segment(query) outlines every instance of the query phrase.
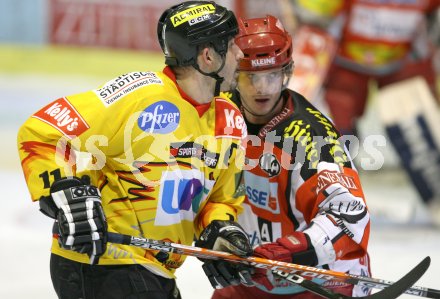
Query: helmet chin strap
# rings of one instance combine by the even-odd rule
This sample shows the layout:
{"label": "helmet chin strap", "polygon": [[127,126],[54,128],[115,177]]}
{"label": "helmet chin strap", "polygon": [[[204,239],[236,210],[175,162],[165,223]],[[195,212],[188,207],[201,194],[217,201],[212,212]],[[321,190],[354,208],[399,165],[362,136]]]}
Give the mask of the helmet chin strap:
{"label": "helmet chin strap", "polygon": [[222,63],[218,70],[213,72],[208,73],[201,70],[198,64],[196,62],[193,66],[194,68],[202,74],[206,76],[208,76],[216,80],[216,83],[214,92],[214,96],[218,96],[220,93],[220,87],[223,81],[224,81],[224,77],[219,76],[218,73],[222,70],[225,65],[226,58],[225,55],[222,55]]}

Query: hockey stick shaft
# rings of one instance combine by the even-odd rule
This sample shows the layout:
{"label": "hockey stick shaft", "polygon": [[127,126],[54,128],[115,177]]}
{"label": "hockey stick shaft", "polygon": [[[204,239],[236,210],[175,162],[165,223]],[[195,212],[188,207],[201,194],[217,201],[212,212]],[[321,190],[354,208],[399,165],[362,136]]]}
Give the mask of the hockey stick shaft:
{"label": "hockey stick shaft", "polygon": [[[299,275],[303,277],[330,280],[337,280],[356,285],[365,286],[371,288],[383,289],[393,284],[392,281],[362,276],[340,272],[301,265],[277,261],[256,257],[240,257],[226,252],[210,250],[208,249],[163,241],[120,234],[110,232],[108,235],[108,241],[114,243],[139,247],[147,249],[198,257],[203,259],[224,260],[235,263],[242,263],[253,267],[266,269],[272,271],[276,270]],[[430,298],[440,298],[440,290],[417,286],[413,286],[405,291],[406,294]],[[425,260],[430,258],[428,256]]]}

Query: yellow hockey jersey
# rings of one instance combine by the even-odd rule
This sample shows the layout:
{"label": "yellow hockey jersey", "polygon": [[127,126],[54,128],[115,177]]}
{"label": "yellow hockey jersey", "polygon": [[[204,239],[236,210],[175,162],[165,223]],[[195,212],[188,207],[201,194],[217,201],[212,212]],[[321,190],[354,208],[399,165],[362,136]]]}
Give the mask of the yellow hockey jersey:
{"label": "yellow hockey jersey", "polygon": [[[226,220],[240,212],[243,197],[238,191],[240,169],[243,161],[241,142],[246,134],[246,126],[239,110],[229,99],[220,96],[205,104],[198,104],[180,89],[170,68],[166,68],[161,72],[134,72],[122,75],[106,83],[98,89],[58,99],[39,110],[24,123],[18,134],[18,145],[21,162],[27,184],[33,201],[39,200],[41,196],[48,196],[50,187],[54,180],[69,175],[89,175],[92,179],[92,184],[98,186],[101,192],[103,209],[107,218],[109,231],[190,245],[195,237],[214,219]],[[140,263],[157,274],[167,277],[174,277],[173,273],[183,262],[186,257],[171,253],[163,263],[154,258],[158,251],[108,243],[106,253],[100,258],[99,265]],[[60,248],[55,235],[51,252],[69,259],[88,264],[89,258],[85,255]],[[91,158],[87,164],[81,158],[86,151]]]}

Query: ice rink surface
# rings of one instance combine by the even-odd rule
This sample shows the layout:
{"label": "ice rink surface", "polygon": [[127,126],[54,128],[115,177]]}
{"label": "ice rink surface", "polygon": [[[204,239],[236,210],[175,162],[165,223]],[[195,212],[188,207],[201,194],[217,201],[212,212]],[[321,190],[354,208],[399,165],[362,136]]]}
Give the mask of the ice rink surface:
{"label": "ice rink surface", "polygon": [[[2,192],[0,215],[0,255],[3,259],[0,269],[0,298],[11,299],[49,299],[56,298],[51,285],[49,267],[51,220],[39,213],[37,205],[31,202],[20,168],[16,147],[16,135],[19,125],[29,116],[45,104],[59,97],[93,88],[104,82],[96,78],[65,77],[61,78],[36,75],[13,75],[0,73],[0,130],[2,138],[0,156],[0,184]],[[427,219],[429,215],[425,207],[421,205],[412,187],[399,167],[390,167],[376,171],[361,171],[361,178],[372,217],[372,228],[369,247],[373,277],[391,280],[397,280],[426,256],[432,257],[432,263],[426,274],[418,281],[417,285],[440,289],[440,229],[433,228]],[[209,298],[212,291],[208,281],[203,274],[199,260],[188,256],[186,263],[177,272],[177,282],[184,299],[196,299]],[[393,151],[389,149],[384,155],[388,159],[394,159],[388,154]],[[374,119],[367,126],[374,129],[376,125]],[[405,295],[400,298],[417,298]]]}

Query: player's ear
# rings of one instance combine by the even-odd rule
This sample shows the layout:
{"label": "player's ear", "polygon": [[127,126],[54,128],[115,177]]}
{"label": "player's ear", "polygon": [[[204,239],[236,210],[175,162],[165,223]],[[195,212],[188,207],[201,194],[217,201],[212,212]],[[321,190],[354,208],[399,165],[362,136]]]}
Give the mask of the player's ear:
{"label": "player's ear", "polygon": [[203,47],[200,52],[199,57],[201,64],[198,65],[206,65],[206,68],[209,69],[213,68],[213,66],[215,63],[215,50],[209,47]]}

